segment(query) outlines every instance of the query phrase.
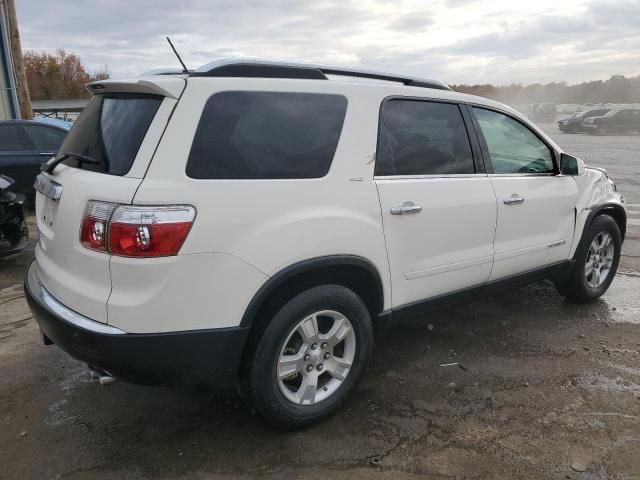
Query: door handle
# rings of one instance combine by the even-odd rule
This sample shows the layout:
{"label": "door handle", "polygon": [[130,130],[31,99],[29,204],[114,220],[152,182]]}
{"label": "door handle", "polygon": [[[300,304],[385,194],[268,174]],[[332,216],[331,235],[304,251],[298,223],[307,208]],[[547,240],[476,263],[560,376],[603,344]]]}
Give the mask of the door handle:
{"label": "door handle", "polygon": [[397,215],[414,214],[418,213],[422,211],[422,206],[416,205],[411,202],[404,202],[402,206],[391,207],[390,212],[393,215]]}
{"label": "door handle", "polygon": [[47,157],[51,157],[57,154],[55,153],[57,152],[40,152],[39,155],[42,156]]}
{"label": "door handle", "polygon": [[525,199],[516,194],[512,194],[511,196],[503,199],[503,203],[507,205],[522,204],[525,200]]}

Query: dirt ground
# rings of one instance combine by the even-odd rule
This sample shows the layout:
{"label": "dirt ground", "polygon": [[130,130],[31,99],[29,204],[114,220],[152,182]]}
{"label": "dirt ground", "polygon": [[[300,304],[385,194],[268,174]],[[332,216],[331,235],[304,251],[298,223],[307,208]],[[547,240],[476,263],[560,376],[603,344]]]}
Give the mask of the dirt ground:
{"label": "dirt ground", "polygon": [[[548,126],[560,145],[594,165],[606,167],[628,199],[630,224],[620,271],[607,295],[590,306],[567,304],[547,281],[448,309],[395,329],[376,347],[369,374],[341,411],[326,422],[301,432],[285,433],[268,428],[242,405],[235,393],[215,394],[183,390],[138,387],[119,382],[104,388],[90,380],[86,366],[70,358],[55,347],[40,345],[38,332],[22,296],[22,275],[34,248],[0,262],[0,479],[98,479],[158,478],[169,479],[250,478],[324,479],[413,478],[640,479],[640,136],[602,137],[557,134]],[[456,362],[461,366],[440,366]]]}

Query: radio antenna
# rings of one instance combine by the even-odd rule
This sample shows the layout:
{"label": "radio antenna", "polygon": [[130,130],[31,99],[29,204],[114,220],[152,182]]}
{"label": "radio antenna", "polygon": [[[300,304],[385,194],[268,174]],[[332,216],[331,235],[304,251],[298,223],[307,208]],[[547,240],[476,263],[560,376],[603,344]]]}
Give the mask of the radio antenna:
{"label": "radio antenna", "polygon": [[189,73],[189,71],[173,44],[168,36],[166,38],[174,53],[183,68],[183,73]]}

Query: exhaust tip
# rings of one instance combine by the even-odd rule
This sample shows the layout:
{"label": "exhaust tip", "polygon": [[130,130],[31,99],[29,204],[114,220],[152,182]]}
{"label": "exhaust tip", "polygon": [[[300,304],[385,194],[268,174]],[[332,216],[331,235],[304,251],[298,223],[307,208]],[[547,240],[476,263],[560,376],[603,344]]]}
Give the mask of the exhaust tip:
{"label": "exhaust tip", "polygon": [[91,380],[96,380],[103,386],[108,386],[116,382],[117,379],[104,370],[95,367],[91,365],[88,365]]}
{"label": "exhaust tip", "polygon": [[108,386],[116,382],[116,378],[107,374],[99,376],[99,383],[103,386]]}

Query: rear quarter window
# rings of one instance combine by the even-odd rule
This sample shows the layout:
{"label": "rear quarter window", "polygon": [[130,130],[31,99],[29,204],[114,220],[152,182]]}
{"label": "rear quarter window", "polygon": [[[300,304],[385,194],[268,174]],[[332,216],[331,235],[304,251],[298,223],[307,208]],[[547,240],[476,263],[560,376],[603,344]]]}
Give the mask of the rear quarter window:
{"label": "rear quarter window", "polygon": [[330,167],[341,133],[347,106],[346,98],[339,95],[310,93],[229,91],[216,94],[210,97],[206,103],[196,131],[186,168],[187,176],[196,179],[263,179],[318,178],[326,175]]}

